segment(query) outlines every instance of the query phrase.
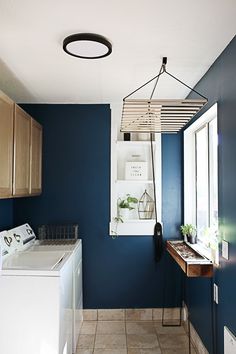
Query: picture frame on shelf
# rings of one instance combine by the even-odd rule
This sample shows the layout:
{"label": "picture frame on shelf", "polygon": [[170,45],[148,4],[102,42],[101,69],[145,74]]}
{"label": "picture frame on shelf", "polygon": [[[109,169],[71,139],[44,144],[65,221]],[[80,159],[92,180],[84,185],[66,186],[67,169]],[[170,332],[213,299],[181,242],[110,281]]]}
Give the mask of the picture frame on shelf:
{"label": "picture frame on shelf", "polygon": [[133,161],[129,162],[129,161],[125,163],[125,180],[147,180],[148,178],[148,169],[147,162],[143,161]]}

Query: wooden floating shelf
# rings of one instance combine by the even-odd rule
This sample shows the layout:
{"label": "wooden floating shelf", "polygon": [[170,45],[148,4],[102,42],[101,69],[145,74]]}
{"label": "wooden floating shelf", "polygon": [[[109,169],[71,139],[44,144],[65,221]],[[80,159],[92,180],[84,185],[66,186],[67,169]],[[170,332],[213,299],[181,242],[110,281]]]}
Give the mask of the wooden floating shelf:
{"label": "wooden floating shelf", "polygon": [[210,260],[203,256],[192,248],[186,242],[182,241],[167,241],[167,250],[172,257],[177,263],[185,273],[187,277],[208,277],[208,278],[213,276],[213,264]]}

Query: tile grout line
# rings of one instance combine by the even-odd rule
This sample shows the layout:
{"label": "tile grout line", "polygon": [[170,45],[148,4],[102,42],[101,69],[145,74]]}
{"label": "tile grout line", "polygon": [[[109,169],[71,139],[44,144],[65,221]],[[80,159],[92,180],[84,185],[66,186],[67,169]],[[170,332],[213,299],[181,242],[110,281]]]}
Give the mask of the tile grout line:
{"label": "tile grout line", "polygon": [[155,321],[153,319],[155,331],[156,333],[157,339],[161,354],[162,354],[162,350],[159,338],[157,329],[155,325]]}
{"label": "tile grout line", "polygon": [[126,317],[127,317],[126,309],[124,310],[125,322],[125,330],[126,344],[126,350],[127,354],[128,354],[128,344],[127,329],[127,321],[126,323],[127,319]]}
{"label": "tile grout line", "polygon": [[152,321],[154,324],[154,326],[156,334],[157,339],[161,354],[162,354],[162,350],[159,338],[157,329],[155,325],[156,320],[154,320],[154,308],[152,308]]}
{"label": "tile grout line", "polygon": [[126,345],[126,353],[128,354],[128,348],[127,333],[126,318],[126,310],[125,313],[125,331]]}
{"label": "tile grout line", "polygon": [[93,354],[95,353],[95,344],[97,335],[98,321],[98,313],[97,316],[96,327],[94,341]]}
{"label": "tile grout line", "polygon": [[97,333],[98,320],[98,316],[97,318],[95,330],[94,343],[92,351],[92,354],[94,354],[95,350],[95,344]]}

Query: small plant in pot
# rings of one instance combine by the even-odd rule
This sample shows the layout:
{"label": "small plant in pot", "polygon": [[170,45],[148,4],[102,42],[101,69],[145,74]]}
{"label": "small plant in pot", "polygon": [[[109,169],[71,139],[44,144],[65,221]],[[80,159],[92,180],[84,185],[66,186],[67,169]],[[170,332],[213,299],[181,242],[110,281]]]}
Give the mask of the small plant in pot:
{"label": "small plant in pot", "polygon": [[194,225],[190,224],[184,224],[186,225],[181,225],[180,229],[184,237],[184,241],[186,241],[192,244],[195,244],[197,240],[196,231],[196,227]]}
{"label": "small plant in pot", "polygon": [[114,226],[112,230],[111,231],[112,237],[114,240],[117,236],[118,238],[118,226],[119,224],[124,222],[124,220],[129,218],[128,215],[128,214],[130,211],[135,209],[136,208],[132,205],[138,203],[138,199],[134,197],[131,197],[129,193],[128,195],[127,193],[126,198],[121,199],[120,197],[117,202],[118,210],[117,216],[113,218]]}
{"label": "small plant in pot", "polygon": [[128,193],[124,199],[119,198],[118,201],[118,217],[123,221],[124,219],[128,219],[129,211],[133,210],[135,209],[134,204],[136,204],[138,203],[138,199],[134,197],[130,196]]}

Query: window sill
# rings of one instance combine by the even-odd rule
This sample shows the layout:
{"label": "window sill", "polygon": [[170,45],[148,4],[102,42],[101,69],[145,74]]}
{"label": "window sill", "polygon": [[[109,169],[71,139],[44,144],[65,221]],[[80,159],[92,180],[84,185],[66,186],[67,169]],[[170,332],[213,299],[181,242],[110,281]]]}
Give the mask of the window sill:
{"label": "window sill", "polygon": [[215,250],[211,248],[206,246],[200,241],[199,241],[195,244],[189,244],[188,242],[188,245],[200,254],[208,259],[212,261],[215,266],[219,266],[219,249],[217,249]]}

